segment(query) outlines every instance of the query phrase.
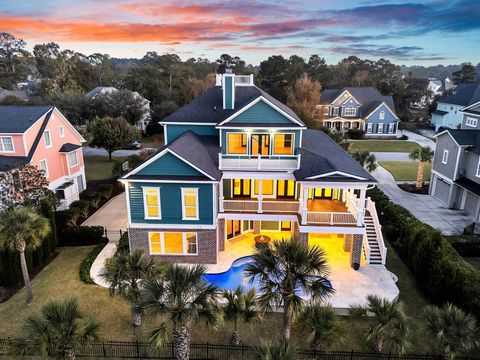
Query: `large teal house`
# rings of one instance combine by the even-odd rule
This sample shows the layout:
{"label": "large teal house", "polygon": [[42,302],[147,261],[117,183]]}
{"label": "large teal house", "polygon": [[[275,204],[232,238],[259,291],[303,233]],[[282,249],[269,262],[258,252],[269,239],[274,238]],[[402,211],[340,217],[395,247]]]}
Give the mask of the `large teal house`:
{"label": "large teal house", "polygon": [[128,210],[129,240],[131,249],[142,249],[149,254],[165,261],[180,263],[231,264],[234,260],[251,254],[258,243],[265,243],[278,238],[297,238],[305,244],[323,246],[331,258],[355,269],[364,266],[385,264],[386,252],[374,204],[366,195],[367,189],[376,185],[376,180],[323,132],[308,129],[292,110],[254,85],[253,76],[240,76],[230,73],[217,76],[217,84],[199,97],[163,120],[166,145],[120,179],[125,184]]}

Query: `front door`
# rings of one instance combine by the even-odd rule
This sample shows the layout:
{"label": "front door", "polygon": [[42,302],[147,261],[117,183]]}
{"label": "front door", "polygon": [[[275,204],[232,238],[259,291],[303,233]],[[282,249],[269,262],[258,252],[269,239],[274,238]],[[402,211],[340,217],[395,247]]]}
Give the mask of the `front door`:
{"label": "front door", "polygon": [[263,156],[268,156],[269,154],[270,135],[268,134],[252,134],[251,137],[251,155],[254,156],[260,155]]}
{"label": "front door", "polygon": [[237,236],[241,234],[241,221],[239,220],[226,220],[226,233],[227,239],[230,239]]}

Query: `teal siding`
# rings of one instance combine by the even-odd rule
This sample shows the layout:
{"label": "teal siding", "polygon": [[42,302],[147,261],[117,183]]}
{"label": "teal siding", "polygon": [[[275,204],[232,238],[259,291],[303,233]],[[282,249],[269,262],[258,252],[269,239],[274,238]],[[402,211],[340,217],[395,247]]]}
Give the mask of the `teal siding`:
{"label": "teal siding", "polygon": [[293,126],[298,126],[298,124],[293,122],[275,109],[263,101],[261,99],[260,101],[245,111],[233,118],[232,120],[225,124],[225,126],[229,126],[226,124],[245,123],[259,123],[268,125],[281,123],[282,124],[290,124]]}
{"label": "teal siding", "polygon": [[[129,196],[131,217],[132,223],[167,224],[214,224],[213,213],[213,195],[212,184],[153,183],[137,183],[133,182],[128,184],[129,188]],[[162,220],[146,220],[144,217],[144,205],[142,187],[160,187],[161,210]],[[191,221],[182,220],[182,212],[181,187],[190,188],[198,188],[199,198],[199,220],[189,220]]]}
{"label": "teal siding", "polygon": [[[224,129],[220,131],[220,135],[222,138],[222,154],[227,154],[227,133],[238,132],[245,132],[245,130],[235,129]],[[291,133],[295,134],[294,136],[295,140],[294,147],[294,155],[298,154],[298,149],[300,145],[300,137],[301,131],[299,130],[277,130],[274,132],[279,133]],[[252,130],[252,133],[259,134],[266,133],[270,133],[270,131],[268,130]]]}
{"label": "teal siding", "polygon": [[225,108],[228,109],[232,109],[234,108],[232,92],[233,92],[233,77],[231,76],[226,76],[224,77],[225,81]]}
{"label": "teal siding", "polygon": [[140,175],[168,175],[191,176],[204,176],[204,175],[180,159],[169,153],[167,153],[162,156],[149,165],[142,169],[137,173]]}
{"label": "teal siding", "polygon": [[213,126],[205,126],[197,125],[199,126],[191,125],[166,125],[167,142],[170,143],[172,142],[184,133],[189,130],[200,136],[218,136],[218,130]]}

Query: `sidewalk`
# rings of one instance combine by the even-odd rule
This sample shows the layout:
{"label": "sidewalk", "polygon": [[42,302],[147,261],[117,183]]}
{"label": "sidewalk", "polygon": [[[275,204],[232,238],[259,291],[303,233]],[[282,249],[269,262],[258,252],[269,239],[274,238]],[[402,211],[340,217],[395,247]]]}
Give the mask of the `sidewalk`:
{"label": "sidewalk", "polygon": [[408,140],[411,141],[415,142],[421,146],[424,147],[429,147],[433,150],[435,150],[435,142],[432,140],[426,137],[416,133],[406,130],[400,130],[400,134],[408,136]]}

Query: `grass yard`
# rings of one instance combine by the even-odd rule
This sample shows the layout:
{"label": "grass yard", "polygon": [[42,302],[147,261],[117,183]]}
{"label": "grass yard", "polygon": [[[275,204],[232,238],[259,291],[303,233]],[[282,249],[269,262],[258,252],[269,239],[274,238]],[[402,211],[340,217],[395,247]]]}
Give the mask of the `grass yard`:
{"label": "grass yard", "polygon": [[160,148],[164,143],[163,134],[154,134],[154,135],[142,137],[140,140],[142,142],[142,146],[145,148]]}
{"label": "grass yard", "polygon": [[[415,181],[417,176],[418,162],[392,161],[380,161],[379,164],[392,174],[396,181]],[[423,179],[425,181],[429,181],[431,173],[431,163],[425,163],[425,169]]]}
{"label": "grass yard", "polygon": [[87,181],[96,180],[102,180],[106,179],[111,178],[113,166],[115,161],[124,161],[128,158],[124,157],[113,157],[111,161],[108,160],[108,157],[100,156],[85,156],[84,159],[85,165],[85,169],[86,177]]}
{"label": "grass yard", "polygon": [[350,148],[352,152],[368,151],[369,152],[403,152],[410,153],[415,149],[420,147],[417,143],[408,141],[400,140],[350,140],[351,148]]}
{"label": "grass yard", "polygon": [[463,257],[463,259],[475,268],[480,271],[480,257]]}
{"label": "grass yard", "polygon": [[[59,256],[33,280],[34,302],[29,306],[24,305],[25,291],[21,290],[6,302],[0,304],[0,338],[16,336],[26,316],[38,312],[47,300],[62,299],[74,295],[86,312],[97,319],[101,325],[101,335],[103,340],[145,340],[153,325],[153,321],[146,321],[138,330],[130,326],[130,309],[127,303],[117,297],[110,297],[106,289],[93,285],[86,284],[80,281],[78,271],[80,262],[93,247],[72,247],[60,248]],[[419,323],[419,315],[427,302],[417,288],[412,275],[393,249],[389,245],[388,268],[399,277],[400,298],[404,303],[411,329],[411,352],[431,352],[431,345],[425,338]],[[261,321],[255,322],[252,326],[240,328],[240,335],[243,342],[249,345],[258,345],[261,339],[267,339],[272,341],[281,335],[282,317],[280,313],[266,314]],[[364,351],[371,351],[369,345],[365,342],[366,324],[361,321],[353,321],[346,316],[342,320],[344,327],[344,337],[330,350],[337,349]],[[191,342],[227,344],[231,334],[231,325],[226,323],[220,325],[218,329],[209,329],[200,324],[194,324]],[[293,340],[297,347],[306,348],[305,337],[301,337],[297,330],[293,328]]]}

